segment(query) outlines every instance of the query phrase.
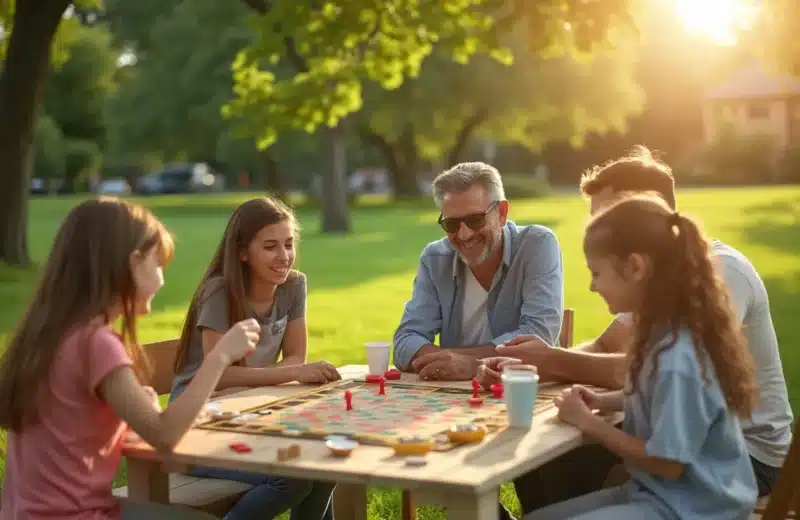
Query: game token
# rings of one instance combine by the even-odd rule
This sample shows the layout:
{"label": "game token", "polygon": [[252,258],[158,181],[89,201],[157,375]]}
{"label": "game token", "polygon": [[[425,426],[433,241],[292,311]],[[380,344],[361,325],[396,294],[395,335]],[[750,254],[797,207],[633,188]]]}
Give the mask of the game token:
{"label": "game token", "polygon": [[391,370],[387,370],[384,374],[384,378],[387,380],[397,380],[401,379],[401,375],[402,375],[401,371],[397,369],[389,369]]}
{"label": "game token", "polygon": [[503,387],[502,383],[499,383],[491,385],[491,390],[494,398],[502,398],[503,396]]}
{"label": "game token", "polygon": [[428,463],[424,456],[409,456],[405,458],[405,463],[410,466],[422,466]]}
{"label": "game token", "polygon": [[379,383],[382,378],[383,377],[379,374],[368,374],[365,379],[367,383]]}
{"label": "game token", "polygon": [[267,409],[263,409],[256,412],[257,414],[262,415],[268,415],[272,414],[272,410]]}
{"label": "game token", "polygon": [[229,445],[230,449],[238,453],[246,453],[252,451],[250,447],[246,444],[242,443],[233,443]]}

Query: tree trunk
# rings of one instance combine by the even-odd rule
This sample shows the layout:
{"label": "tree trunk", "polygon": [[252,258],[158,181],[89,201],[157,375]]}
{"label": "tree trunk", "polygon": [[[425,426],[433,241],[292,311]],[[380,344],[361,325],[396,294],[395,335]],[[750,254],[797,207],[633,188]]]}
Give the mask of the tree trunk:
{"label": "tree trunk", "polygon": [[288,192],[285,180],[280,169],[280,165],[270,150],[266,150],[260,153],[260,156],[264,171],[264,177],[267,191],[269,191],[276,197],[284,201],[288,201]]}
{"label": "tree trunk", "polygon": [[44,82],[49,65],[52,41],[63,14],[69,4],[69,0],[17,0],[15,8],[14,19],[2,75],[0,79],[0,162],[4,170],[2,176],[5,180],[0,195],[0,260],[10,264],[22,266],[30,264],[27,240],[27,223],[33,136],[36,121],[42,104]]}
{"label": "tree trunk", "polygon": [[322,216],[321,228],[323,233],[346,233],[350,231],[351,225],[347,195],[347,169],[345,133],[341,122],[337,127],[324,129],[322,133],[326,150],[327,164],[323,172],[322,185]]}
{"label": "tree trunk", "polygon": [[385,165],[388,170],[395,196],[401,197],[406,196],[414,196],[418,194],[415,174],[418,158],[412,138],[410,152],[402,141],[398,143],[391,143],[383,136],[367,128],[362,128],[360,132],[361,140],[366,144],[374,147],[382,155]]}
{"label": "tree trunk", "polygon": [[445,167],[449,168],[460,162],[465,151],[471,140],[472,136],[479,126],[487,120],[489,115],[488,110],[484,107],[480,107],[471,117],[467,119],[457,135],[454,145],[447,154]]}

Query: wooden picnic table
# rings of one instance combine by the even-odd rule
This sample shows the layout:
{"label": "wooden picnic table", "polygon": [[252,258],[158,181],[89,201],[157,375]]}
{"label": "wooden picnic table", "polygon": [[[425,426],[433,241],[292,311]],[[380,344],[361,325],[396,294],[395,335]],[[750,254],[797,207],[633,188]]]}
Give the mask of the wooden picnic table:
{"label": "wooden picnic table", "polygon": [[[409,466],[388,447],[361,445],[347,458],[335,458],[330,455],[323,441],[236,433],[192,428],[171,453],[158,452],[144,442],[124,446],[124,454],[128,459],[128,491],[132,499],[166,503],[169,499],[168,475],[163,470],[171,465],[203,465],[289,477],[337,482],[340,490],[346,486],[347,493],[336,493],[351,499],[346,503],[335,503],[337,520],[366,519],[366,487],[385,486],[411,490],[414,504],[428,504],[446,507],[449,518],[464,520],[493,520],[497,518],[499,486],[581,445],[585,441],[579,430],[558,420],[555,407],[535,416],[531,430],[509,429],[488,435],[483,442],[443,452],[429,452],[427,465],[417,467]],[[214,399],[223,410],[243,410],[308,391],[309,385],[288,384],[244,390]],[[345,380],[363,378],[367,373],[366,365],[348,365],[338,369]],[[278,461],[277,450],[298,443],[302,451],[300,458]],[[228,447],[235,442],[246,442],[253,450],[248,453],[236,453]],[[443,384],[471,389],[470,381]],[[403,381],[418,382],[415,374],[403,374]],[[621,420],[621,414],[611,414],[607,420],[617,422]]]}

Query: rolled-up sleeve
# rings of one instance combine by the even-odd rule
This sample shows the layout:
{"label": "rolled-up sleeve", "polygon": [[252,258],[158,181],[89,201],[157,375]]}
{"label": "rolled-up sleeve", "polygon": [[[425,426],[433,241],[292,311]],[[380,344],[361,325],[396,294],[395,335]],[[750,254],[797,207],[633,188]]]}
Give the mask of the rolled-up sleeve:
{"label": "rolled-up sleeve", "polygon": [[395,366],[401,370],[407,370],[414,355],[426,344],[433,344],[436,334],[440,332],[442,319],[441,312],[441,307],[426,259],[425,253],[423,251],[416,276],[413,282],[413,290],[411,298],[406,304],[401,321],[394,335],[394,353],[393,358]]}
{"label": "rolled-up sleeve", "polygon": [[564,284],[562,256],[559,243],[554,233],[548,229],[533,240],[527,240],[522,244],[521,259],[524,263],[522,286],[522,303],[519,327],[515,330],[494,338],[493,343],[499,345],[519,335],[525,334],[536,335],[550,345],[557,345],[563,317]]}

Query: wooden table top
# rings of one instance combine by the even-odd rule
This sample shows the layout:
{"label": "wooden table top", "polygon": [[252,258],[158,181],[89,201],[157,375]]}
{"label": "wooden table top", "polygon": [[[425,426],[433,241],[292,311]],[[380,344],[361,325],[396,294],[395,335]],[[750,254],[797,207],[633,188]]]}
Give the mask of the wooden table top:
{"label": "wooden table top", "polygon": [[[461,492],[470,490],[480,492],[511,480],[575,448],[584,442],[579,430],[558,420],[555,407],[534,416],[534,424],[530,430],[508,429],[488,436],[479,444],[465,446],[444,452],[430,452],[427,456],[427,465],[417,467],[409,466],[388,447],[359,445],[348,458],[336,458],[330,455],[323,441],[265,435],[243,434],[192,428],[170,454],[158,453],[144,442],[125,446],[124,455],[130,457],[193,465],[204,465],[300,478],[419,489],[431,484]],[[245,390],[213,399],[222,409],[238,411],[255,407],[270,401],[293,396],[313,388],[309,385],[287,384]],[[366,365],[349,365],[338,369],[344,379],[363,378],[367,372]],[[296,443],[302,448],[300,457],[286,461],[278,461],[277,450]],[[253,450],[248,453],[236,453],[228,447],[233,442],[246,442]],[[471,389],[470,382],[429,383]],[[403,374],[402,382],[421,383],[415,374]],[[608,416],[608,421],[621,421],[621,413]]]}

